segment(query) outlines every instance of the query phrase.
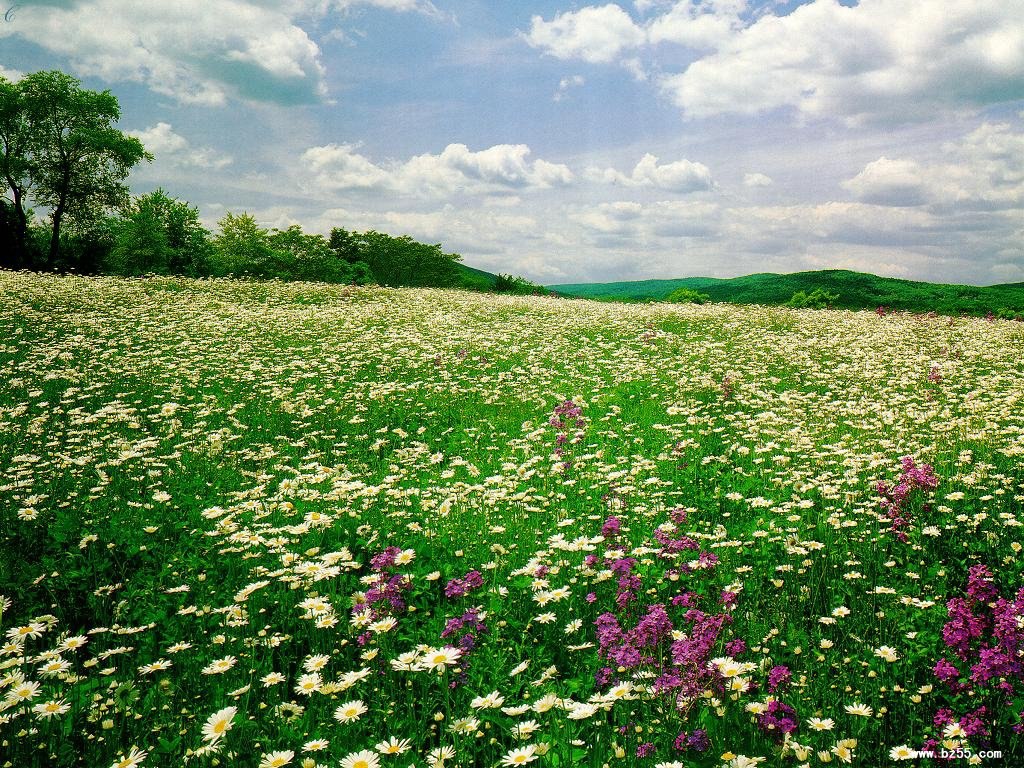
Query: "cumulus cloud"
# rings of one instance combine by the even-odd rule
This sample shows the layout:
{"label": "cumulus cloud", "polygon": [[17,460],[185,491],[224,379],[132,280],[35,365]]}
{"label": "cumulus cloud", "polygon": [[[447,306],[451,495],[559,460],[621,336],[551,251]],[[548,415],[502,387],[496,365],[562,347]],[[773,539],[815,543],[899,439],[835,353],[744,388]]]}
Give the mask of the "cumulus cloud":
{"label": "cumulus cloud", "polygon": [[741,15],[746,9],[746,0],[709,0],[705,3],[697,0],[675,2],[667,12],[656,17],[647,26],[648,40],[652,43],[669,42],[696,49],[717,49],[730,39],[732,35],[742,27]]}
{"label": "cumulus cloud", "polygon": [[443,196],[461,193],[506,193],[517,190],[542,189],[566,185],[572,182],[574,176],[567,166],[546,161],[542,159],[529,160],[530,148],[526,145],[499,144],[480,151],[473,151],[463,144],[450,144],[439,154],[425,154],[413,157],[404,162],[379,165],[359,153],[356,146],[348,144],[331,144],[307,149],[301,157],[301,163],[310,173],[316,186],[332,190],[384,189],[403,193],[430,196]]}
{"label": "cumulus cloud", "polygon": [[612,168],[604,169],[590,169],[587,176],[593,180],[629,187],[651,187],[662,190],[683,193],[710,190],[714,186],[710,170],[704,164],[684,159],[659,165],[658,158],[647,152],[628,175]]}
{"label": "cumulus cloud", "polygon": [[897,206],[914,206],[924,204],[930,197],[928,185],[921,167],[915,160],[891,160],[884,156],[870,163],[854,177],[844,182],[842,186],[863,202]]}
{"label": "cumulus cloud", "polygon": [[588,6],[576,11],[564,12],[548,22],[539,16],[532,17],[530,30],[526,37],[528,44],[560,59],[572,59],[577,58],[590,63],[607,63],[616,60],[621,52],[643,45],[646,39],[646,33],[620,6],[610,3],[602,6]]}
{"label": "cumulus cloud", "polygon": [[[559,14],[549,21],[534,15],[526,40],[532,46],[559,59],[579,59],[592,63],[606,63],[619,60],[620,54],[650,45],[672,43],[695,49],[716,49],[742,26],[740,18],[746,7],[746,0],[682,0],[677,2],[656,2],[636,3],[637,11],[642,14],[656,7],[660,12],[645,22],[637,21],[620,6],[612,3],[599,6],[589,6]],[[635,71],[643,71],[640,62],[633,57],[621,61]]]}
{"label": "cumulus cloud", "polygon": [[140,3],[129,0],[92,0],[80,2],[27,4],[19,13],[17,24],[0,24],[0,37],[19,35],[51,52],[67,56],[75,72],[109,81],[132,81],[144,83],[154,91],[189,104],[221,105],[230,97],[286,104],[314,102],[327,96],[319,47],[299,25],[299,20],[363,5],[376,6],[396,11],[432,10],[432,4],[409,0],[298,0],[270,3],[253,0],[177,0],[173,3]]}
{"label": "cumulus cloud", "polygon": [[735,33],[712,54],[693,62],[683,73],[663,77],[661,87],[687,114],[698,117],[727,112],[750,114],[787,106],[809,116],[840,116],[851,122],[874,118],[901,120],[932,117],[936,112],[1024,98],[1024,7],[1019,0],[951,0],[941,3],[907,3],[902,0],[863,0],[856,6],[844,6],[833,0],[815,0],[784,16],[765,15]]}
{"label": "cumulus cloud", "polygon": [[525,39],[532,47],[559,59],[627,65],[641,74],[653,68],[637,56],[655,57],[654,71],[664,68],[656,60],[658,44],[676,44],[699,55],[683,71],[660,76],[661,90],[690,117],[703,117],[723,113],[753,114],[788,107],[808,116],[841,118],[847,121],[927,119],[938,112],[1024,99],[1024,5],[1021,0],[947,0],[942,3],[908,3],[904,0],[862,0],[852,7],[833,0],[813,0],[780,17],[771,12],[752,13],[744,0],[686,0],[671,2],[636,2],[637,19],[618,5],[587,6],[554,16],[549,22],[535,15]]}
{"label": "cumulus cloud", "polygon": [[859,201],[890,206],[957,205],[962,209],[978,208],[998,210],[1018,207],[1024,204],[1024,133],[1016,132],[1006,123],[984,123],[960,140],[943,146],[946,157],[923,163],[912,159],[890,159],[884,156],[868,164],[855,176],[841,185]]}
{"label": "cumulus cloud", "polygon": [[157,124],[141,131],[128,131],[127,133],[138,138],[147,150],[155,156],[157,162],[167,162],[175,165],[218,170],[226,167],[233,162],[233,158],[206,147],[193,147],[185,137],[175,132],[168,122],[158,122]]}

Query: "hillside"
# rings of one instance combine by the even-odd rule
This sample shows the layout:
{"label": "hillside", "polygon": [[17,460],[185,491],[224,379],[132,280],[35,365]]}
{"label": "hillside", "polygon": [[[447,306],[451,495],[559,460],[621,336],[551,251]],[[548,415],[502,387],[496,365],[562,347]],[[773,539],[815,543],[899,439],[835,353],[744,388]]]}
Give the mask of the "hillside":
{"label": "hillside", "polygon": [[644,301],[661,300],[678,288],[684,287],[709,295],[712,301],[740,304],[780,305],[785,303],[798,291],[810,292],[818,288],[839,294],[835,307],[849,309],[873,309],[882,305],[898,310],[982,315],[990,311],[1006,310],[1024,314],[1024,283],[1006,284],[985,287],[918,282],[844,270],[824,270],[784,274],[762,273],[729,279],[698,277],[677,279],[606,283],[549,285],[549,289],[564,295],[606,300]]}
{"label": "hillside", "polygon": [[492,290],[497,281],[497,275],[461,263],[457,263],[457,268],[460,278],[460,286],[480,290]]}

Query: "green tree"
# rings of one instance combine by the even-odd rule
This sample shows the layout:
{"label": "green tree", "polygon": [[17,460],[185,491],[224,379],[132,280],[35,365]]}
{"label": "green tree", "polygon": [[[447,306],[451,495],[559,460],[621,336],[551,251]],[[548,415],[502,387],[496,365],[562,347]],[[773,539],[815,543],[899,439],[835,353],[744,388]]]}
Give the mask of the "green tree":
{"label": "green tree", "polygon": [[498,274],[493,287],[493,291],[497,293],[507,293],[519,295],[548,295],[548,290],[542,286],[534,283],[521,276],[515,276],[508,274]]}
{"label": "green tree", "polygon": [[170,196],[161,188],[152,192],[135,198],[122,217],[114,223],[115,243],[109,255],[106,266],[109,270],[119,274],[141,275],[147,273],[197,275],[208,272],[208,262],[212,246],[210,233],[199,221],[198,209]]}
{"label": "green tree", "polygon": [[126,135],[112,126],[121,118],[118,100],[108,91],[98,92],[82,89],[77,79],[58,70],[32,73],[14,84],[0,77],[0,132],[4,146],[3,168],[9,194],[27,240],[27,200],[50,210],[50,234],[45,263],[49,269],[56,265],[61,239],[61,230],[66,220],[81,222],[100,219],[106,210],[122,205],[127,200],[128,190],[124,180],[136,164],[151,157],[138,139]]}
{"label": "green tree", "polygon": [[0,173],[6,186],[3,210],[4,248],[0,256],[0,266],[18,268],[28,265],[28,252],[30,217],[27,210],[27,201],[32,181],[28,164],[31,133],[26,112],[23,106],[24,99],[19,86],[0,76],[0,159]]}
{"label": "green tree", "polygon": [[376,282],[382,285],[395,286],[417,286],[450,287],[459,284],[458,262],[462,259],[460,255],[444,253],[439,244],[428,245],[418,242],[407,236],[395,237],[374,231],[361,233],[362,247],[365,260]]}
{"label": "green tree", "polygon": [[229,212],[218,222],[219,230],[213,241],[214,247],[212,273],[221,275],[249,276],[271,278],[288,276],[292,270],[288,255],[275,249],[272,244],[269,230],[260,227],[253,216],[247,213],[236,215]]}
{"label": "green tree", "polygon": [[347,281],[350,273],[349,265],[332,250],[327,240],[320,234],[305,234],[299,225],[291,225],[286,230],[274,229],[270,235],[269,242],[274,249],[287,255],[287,259],[291,264],[290,277],[294,279],[337,283]]}
{"label": "green tree", "polygon": [[670,293],[663,301],[671,303],[688,303],[703,304],[710,301],[710,296],[685,287],[680,287]]}
{"label": "green tree", "polygon": [[829,292],[821,288],[816,288],[809,294],[801,290],[794,293],[785,306],[796,308],[800,308],[823,309],[832,306],[839,298],[839,294]]}

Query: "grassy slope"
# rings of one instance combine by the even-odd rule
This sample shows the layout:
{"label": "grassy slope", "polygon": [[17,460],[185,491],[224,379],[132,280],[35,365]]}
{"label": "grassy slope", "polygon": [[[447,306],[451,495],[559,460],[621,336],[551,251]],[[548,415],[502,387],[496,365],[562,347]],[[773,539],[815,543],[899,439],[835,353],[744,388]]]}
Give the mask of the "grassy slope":
{"label": "grassy slope", "polygon": [[497,279],[497,275],[459,263],[458,268],[460,275],[462,286],[482,290],[489,290],[493,288]]}
{"label": "grassy slope", "polygon": [[686,287],[709,295],[713,301],[747,304],[782,304],[788,301],[796,291],[810,292],[819,287],[840,295],[836,307],[851,309],[874,308],[882,304],[899,310],[922,311],[926,310],[979,313],[1006,307],[1016,310],[1024,310],[1024,283],[983,287],[916,282],[844,270],[826,270],[785,274],[761,273],[730,279],[696,277],[670,280],[652,280],[631,282],[553,285],[547,287],[560,293],[588,298],[634,300],[661,300],[678,287]]}

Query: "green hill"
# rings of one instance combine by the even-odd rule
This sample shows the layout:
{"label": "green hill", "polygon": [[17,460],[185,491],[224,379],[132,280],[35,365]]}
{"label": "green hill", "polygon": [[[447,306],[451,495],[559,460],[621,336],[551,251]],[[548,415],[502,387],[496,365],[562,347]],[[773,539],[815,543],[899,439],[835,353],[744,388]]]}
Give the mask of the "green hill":
{"label": "green hill", "polygon": [[497,275],[476,268],[470,267],[461,263],[457,263],[457,267],[460,279],[460,286],[471,289],[488,291],[493,289],[497,281]]}
{"label": "green hill", "polygon": [[699,277],[663,280],[604,283],[550,285],[546,287],[560,294],[602,300],[661,301],[677,288],[688,288],[707,295],[718,303],[785,305],[798,290],[809,293],[819,288],[839,295],[834,307],[848,309],[872,309],[882,306],[904,311],[933,311],[945,314],[965,313],[983,315],[991,311],[1005,316],[1024,315],[1024,283],[1006,284],[985,287],[918,282],[844,270],[825,270],[785,274],[763,273],[728,279]]}

